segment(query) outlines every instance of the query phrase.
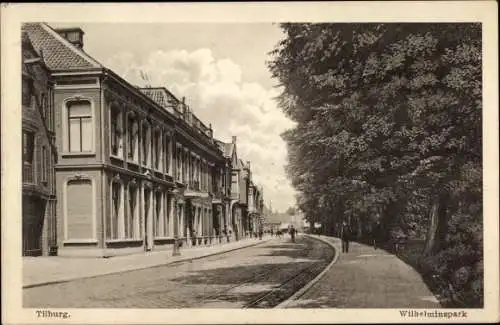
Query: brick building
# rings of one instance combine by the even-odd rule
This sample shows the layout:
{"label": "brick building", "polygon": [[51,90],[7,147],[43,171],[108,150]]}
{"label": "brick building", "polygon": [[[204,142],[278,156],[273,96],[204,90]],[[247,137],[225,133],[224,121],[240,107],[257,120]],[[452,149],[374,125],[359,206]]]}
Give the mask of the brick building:
{"label": "brick building", "polygon": [[[59,255],[109,256],[150,250],[171,249],[175,241],[188,245],[205,245],[231,239],[229,228],[242,228],[241,215],[246,215],[247,190],[242,181],[248,173],[239,160],[233,165],[220,141],[214,140],[212,128],[200,121],[186,104],[163,87],[139,88],[133,86],[84,52],[83,31],[78,28],[55,30],[43,23],[30,23],[22,26],[38,55],[43,54],[53,82],[53,125],[57,150],[57,163],[54,168],[57,203],[53,247],[57,247]],[[234,180],[233,167],[237,167],[238,188],[231,187]],[[230,205],[237,202],[240,209],[234,215]]]}
{"label": "brick building", "polygon": [[22,32],[22,139],[23,143],[22,174],[23,189],[22,198],[22,249],[23,255],[33,256],[50,254],[55,246],[56,231],[55,226],[55,181],[54,168],[56,153],[53,145],[54,133],[52,98],[52,84],[51,77],[42,57],[36,52],[26,34]]}

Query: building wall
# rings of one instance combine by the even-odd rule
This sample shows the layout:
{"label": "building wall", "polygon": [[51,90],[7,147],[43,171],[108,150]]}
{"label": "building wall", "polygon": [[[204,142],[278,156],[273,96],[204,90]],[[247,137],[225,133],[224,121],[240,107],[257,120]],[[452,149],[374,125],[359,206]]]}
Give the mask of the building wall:
{"label": "building wall", "polygon": [[98,169],[89,169],[71,170],[62,170],[58,171],[56,176],[57,188],[57,202],[58,200],[57,211],[58,255],[64,256],[71,255],[87,255],[92,256],[101,254],[104,247],[102,239],[103,237],[103,206],[102,171]]}
{"label": "building wall", "polygon": [[25,63],[38,57],[32,48],[30,43],[25,39],[22,44],[23,60],[23,81],[22,90],[23,94],[22,107],[23,153],[22,165],[23,175],[23,194],[22,198],[23,212],[23,255],[49,255],[55,245],[56,236],[54,215],[55,197],[55,187],[53,167],[55,163],[53,140],[52,86],[49,72],[41,61],[30,63]]}
{"label": "building wall", "polygon": [[[101,147],[106,138],[105,134],[101,128],[100,105],[101,107],[100,88],[98,82],[98,78],[94,78],[96,83],[91,89],[89,85],[79,85],[77,79],[72,86],[59,86],[58,84],[62,79],[56,80],[54,95],[56,145],[59,149],[58,156],[58,167],[71,166],[78,166],[102,163],[103,159],[101,152]],[[91,140],[87,138],[84,140],[90,142],[92,149],[88,152],[69,152],[68,147],[68,128],[68,104],[76,102],[89,102],[92,116]]]}
{"label": "building wall", "polygon": [[[54,78],[53,119],[50,123],[54,129],[57,165],[53,171],[53,187],[47,186],[47,198],[53,189],[58,189],[45,213],[57,215],[56,222],[44,223],[45,227],[53,228],[52,246],[57,246],[59,255],[109,256],[153,249],[171,248],[174,238],[179,238],[188,245],[209,244],[218,234],[214,226],[219,225],[220,229],[233,228],[233,232],[243,235],[248,226],[246,222],[248,180],[244,170],[237,170],[233,176],[231,160],[224,157],[224,152],[215,144],[211,127],[206,127],[182,101],[183,110],[172,113],[111,72],[82,72],[75,74],[59,72]],[[139,194],[137,202],[139,235],[130,237],[127,233],[130,229],[129,209],[127,205],[130,184],[136,184]],[[156,201],[151,199],[146,212],[146,195],[149,188],[153,193],[161,193],[161,212],[156,213]],[[34,212],[41,202],[33,200],[23,205],[27,213]],[[159,154],[161,163],[156,167],[153,154],[156,147],[161,148]],[[134,141],[134,151],[130,146],[129,135],[137,131],[137,137]],[[129,117],[133,117],[137,123],[137,129],[131,128]],[[160,225],[169,222],[169,232]],[[167,197],[172,207],[167,210]],[[144,164],[145,151],[149,158]],[[144,143],[148,150],[141,150]],[[36,121],[25,125],[37,125]],[[37,138],[36,143],[45,141]]]}

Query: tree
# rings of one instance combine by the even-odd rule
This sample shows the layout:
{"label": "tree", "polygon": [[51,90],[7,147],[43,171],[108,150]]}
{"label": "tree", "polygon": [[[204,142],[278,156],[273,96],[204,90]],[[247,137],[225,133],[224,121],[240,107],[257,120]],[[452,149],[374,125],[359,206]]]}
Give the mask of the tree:
{"label": "tree", "polygon": [[451,218],[459,214],[479,214],[471,220],[471,228],[482,224],[482,206],[473,200],[480,198],[482,186],[475,175],[480,174],[482,161],[481,116],[482,99],[481,50],[481,24],[447,24],[281,24],[286,36],[271,53],[272,58],[268,65],[273,77],[278,79],[283,90],[278,103],[286,115],[297,123],[296,127],[283,133],[289,152],[287,171],[293,185],[300,194],[299,206],[309,221],[321,221],[329,230],[342,220],[349,220],[357,225],[358,235],[362,236],[376,214],[380,213],[384,229],[396,227],[416,233],[426,232],[425,254],[433,256],[456,244],[450,238]]}

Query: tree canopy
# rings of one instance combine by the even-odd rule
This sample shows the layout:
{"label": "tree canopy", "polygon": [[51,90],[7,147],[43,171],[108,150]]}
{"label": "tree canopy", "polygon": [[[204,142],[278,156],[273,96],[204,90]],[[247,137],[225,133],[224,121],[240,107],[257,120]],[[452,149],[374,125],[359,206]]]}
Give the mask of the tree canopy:
{"label": "tree canopy", "polygon": [[[436,23],[432,24],[304,24],[288,23],[280,25],[286,36],[270,54],[269,69],[284,90],[279,98],[279,106],[297,125],[282,135],[288,146],[288,160],[287,172],[299,194],[298,205],[309,221],[319,221],[326,225],[325,230],[333,235],[340,220],[347,220],[356,226],[358,236],[363,237],[375,219],[381,219],[388,239],[394,229],[426,240],[424,255],[435,256],[457,245],[456,234],[466,232],[476,239],[460,243],[478,244],[482,230],[482,93],[481,24]],[[464,261],[454,271],[466,265],[482,262],[482,252]],[[457,219],[467,220],[466,230],[457,231]]]}

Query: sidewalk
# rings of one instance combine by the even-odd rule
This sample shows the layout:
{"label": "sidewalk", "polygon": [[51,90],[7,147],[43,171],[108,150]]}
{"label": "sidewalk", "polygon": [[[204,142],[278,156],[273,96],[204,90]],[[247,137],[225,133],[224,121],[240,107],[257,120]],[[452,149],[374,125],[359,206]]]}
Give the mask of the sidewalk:
{"label": "sidewalk", "polygon": [[437,300],[428,288],[421,277],[415,270],[392,254],[380,249],[375,250],[373,247],[353,242],[350,243],[349,253],[342,253],[340,239],[322,236],[318,238],[332,242],[337,251],[338,258],[331,268],[297,300],[290,302],[283,307],[290,308],[298,307],[303,308],[439,308],[440,306]]}
{"label": "sidewalk", "polygon": [[266,236],[261,240],[254,238],[227,243],[204,247],[180,248],[181,256],[172,256],[172,251],[156,251],[130,255],[119,256],[111,258],[92,258],[62,257],[23,257],[23,288],[33,287],[45,284],[63,282],[77,279],[141,269],[170,264],[217,254],[255,245],[265,242],[271,238]]}

